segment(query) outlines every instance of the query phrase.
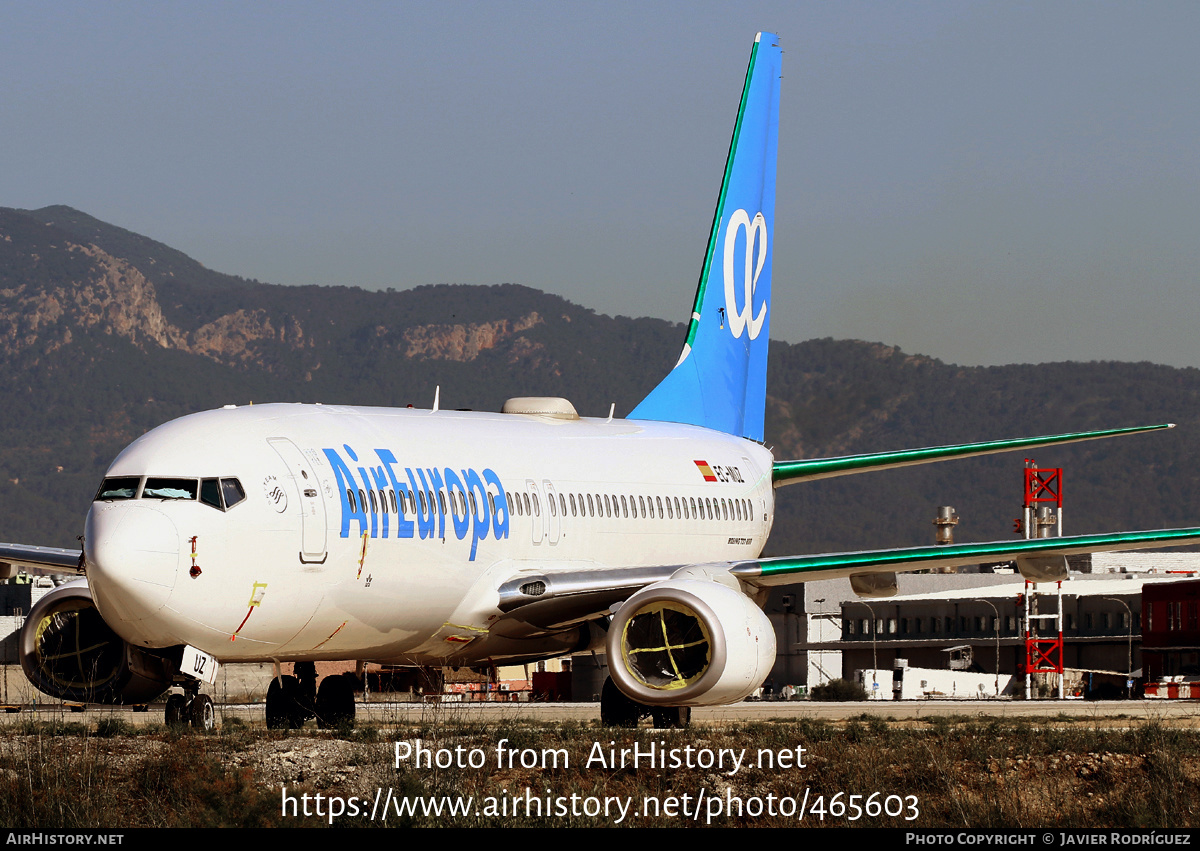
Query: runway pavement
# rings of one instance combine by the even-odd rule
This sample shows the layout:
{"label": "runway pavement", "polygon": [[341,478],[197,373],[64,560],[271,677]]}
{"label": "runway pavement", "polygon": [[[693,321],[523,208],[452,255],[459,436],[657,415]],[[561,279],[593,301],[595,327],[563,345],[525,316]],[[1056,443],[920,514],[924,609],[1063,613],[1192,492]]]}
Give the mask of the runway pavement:
{"label": "runway pavement", "polygon": [[[750,721],[786,721],[806,718],[836,721],[856,718],[865,714],[898,720],[917,720],[935,717],[1025,717],[1091,719],[1107,724],[1128,720],[1161,720],[1200,727],[1200,701],[1100,701],[924,700],[835,703],[803,701],[748,702],[722,707],[701,707],[693,710],[692,724],[717,724]],[[437,720],[445,722],[466,721],[482,722],[523,719],[542,722],[576,721],[581,723],[600,720],[599,703],[525,703],[447,702],[413,703],[372,702],[357,704],[357,722],[379,725]],[[131,724],[162,724],[164,704],[153,704],[144,712],[133,708],[91,706],[77,710],[57,701],[23,706],[19,712],[0,716],[0,725],[11,725],[30,718],[93,723],[104,717],[117,717]],[[251,726],[265,725],[265,708],[262,703],[218,705],[218,721],[237,718]]]}

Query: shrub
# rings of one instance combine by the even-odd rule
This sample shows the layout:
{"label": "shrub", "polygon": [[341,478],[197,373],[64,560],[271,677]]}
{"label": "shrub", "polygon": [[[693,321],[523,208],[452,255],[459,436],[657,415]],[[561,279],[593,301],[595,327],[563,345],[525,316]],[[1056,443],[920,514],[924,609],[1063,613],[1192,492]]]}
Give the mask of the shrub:
{"label": "shrub", "polygon": [[867,693],[860,683],[842,679],[835,679],[810,689],[810,699],[820,701],[864,701],[868,699]]}

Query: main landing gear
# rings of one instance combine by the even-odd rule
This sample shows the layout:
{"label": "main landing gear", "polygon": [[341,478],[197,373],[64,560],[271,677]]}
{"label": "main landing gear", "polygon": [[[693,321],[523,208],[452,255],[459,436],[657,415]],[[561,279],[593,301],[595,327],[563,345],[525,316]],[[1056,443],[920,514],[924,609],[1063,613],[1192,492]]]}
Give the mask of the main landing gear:
{"label": "main landing gear", "polygon": [[198,730],[207,732],[215,729],[215,707],[210,696],[199,693],[199,681],[187,681],[183,686],[184,693],[173,693],[168,696],[165,711],[165,722],[168,727],[183,727],[189,725]]}
{"label": "main landing gear", "polygon": [[315,717],[321,729],[353,724],[355,716],[354,683],[352,674],[330,675],[323,678],[318,691],[315,664],[311,662],[298,662],[293,665],[294,675],[279,675],[273,678],[267,692],[266,709],[266,721],[268,729],[298,729],[308,720]]}
{"label": "main landing gear", "polygon": [[620,691],[611,678],[606,678],[601,695],[601,721],[608,726],[632,728],[637,727],[641,719],[647,716],[651,716],[655,729],[688,728],[690,721],[690,707],[666,707],[645,705],[633,700]]}

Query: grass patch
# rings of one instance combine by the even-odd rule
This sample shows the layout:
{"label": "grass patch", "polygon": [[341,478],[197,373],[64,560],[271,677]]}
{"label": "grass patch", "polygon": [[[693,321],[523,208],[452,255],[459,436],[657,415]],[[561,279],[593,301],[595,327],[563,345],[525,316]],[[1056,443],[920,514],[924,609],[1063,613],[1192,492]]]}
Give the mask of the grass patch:
{"label": "grass patch", "polygon": [[125,720],[111,716],[100,719],[97,723],[95,735],[100,738],[110,738],[115,736],[130,735],[133,730],[132,726]]}

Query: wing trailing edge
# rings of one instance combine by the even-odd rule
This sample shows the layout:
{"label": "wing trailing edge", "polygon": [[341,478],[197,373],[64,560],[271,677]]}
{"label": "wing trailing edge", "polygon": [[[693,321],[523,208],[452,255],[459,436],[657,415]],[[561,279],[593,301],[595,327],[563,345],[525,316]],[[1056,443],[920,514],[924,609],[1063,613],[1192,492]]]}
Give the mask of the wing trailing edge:
{"label": "wing trailing edge", "polygon": [[1028,438],[1021,438],[844,456],[835,458],[776,461],[772,470],[773,485],[777,488],[792,484],[865,472],[911,466],[958,458],[965,458],[1051,445],[1087,441],[1174,428],[1174,423],[1074,433]]}

